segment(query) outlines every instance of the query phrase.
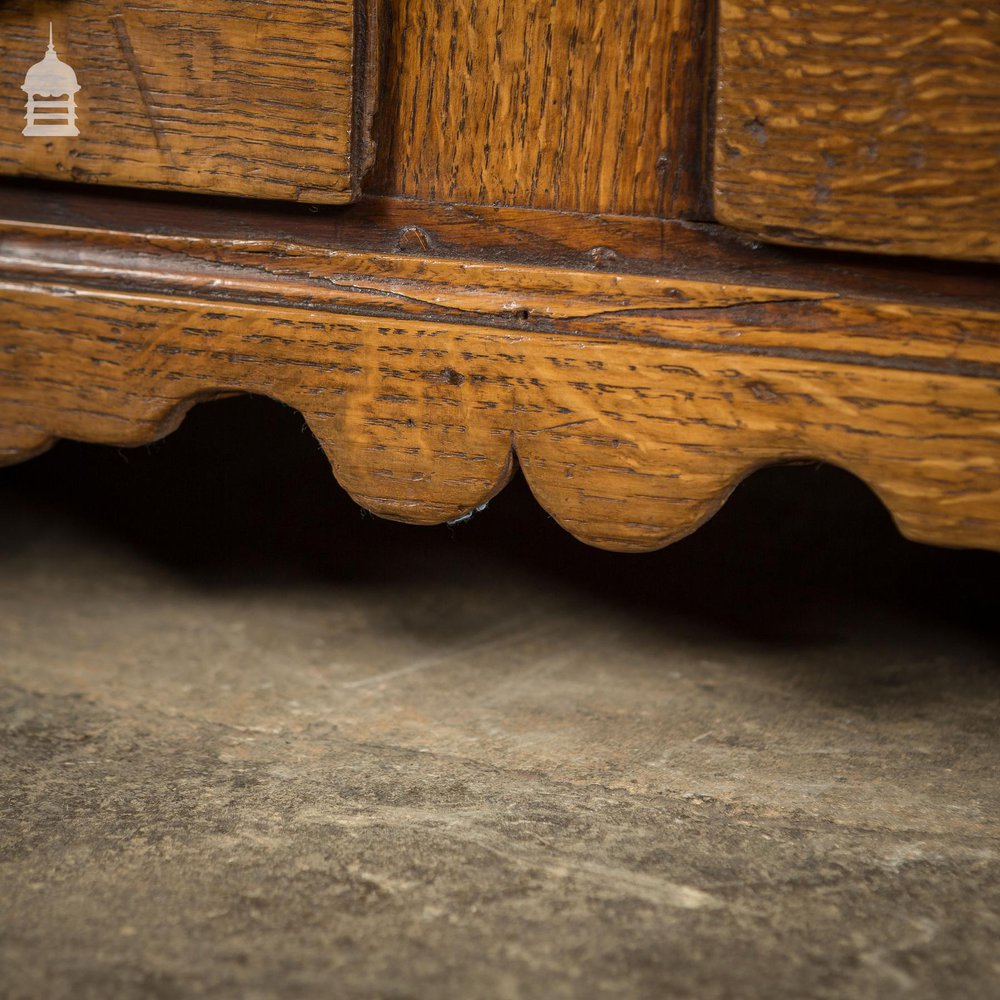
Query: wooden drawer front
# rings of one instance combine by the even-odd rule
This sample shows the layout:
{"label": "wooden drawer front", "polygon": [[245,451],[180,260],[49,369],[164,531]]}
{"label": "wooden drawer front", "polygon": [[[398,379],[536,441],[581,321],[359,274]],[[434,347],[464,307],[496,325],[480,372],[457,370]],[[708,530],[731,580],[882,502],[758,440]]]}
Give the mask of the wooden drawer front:
{"label": "wooden drawer front", "polygon": [[756,0],[722,0],[720,12],[714,186],[715,212],[720,221],[776,241],[891,253],[988,260],[1000,260],[1000,6],[963,0],[861,0],[848,4],[809,0],[785,4]]}
{"label": "wooden drawer front", "polygon": [[[356,23],[356,0],[285,0],[279,3],[226,0],[136,0],[66,0],[58,3],[15,0],[0,3],[0,174],[328,203],[344,203],[356,197],[361,166],[354,135]],[[67,125],[66,95],[33,96],[36,88],[71,88],[74,75],[77,87]],[[50,21],[55,54],[47,52]]]}

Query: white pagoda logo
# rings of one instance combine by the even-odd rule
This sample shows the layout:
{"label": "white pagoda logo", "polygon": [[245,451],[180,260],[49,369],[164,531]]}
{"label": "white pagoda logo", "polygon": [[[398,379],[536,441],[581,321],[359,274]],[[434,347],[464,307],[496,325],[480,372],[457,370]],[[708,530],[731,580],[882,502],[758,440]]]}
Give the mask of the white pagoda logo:
{"label": "white pagoda logo", "polygon": [[25,136],[77,136],[75,96],[81,89],[74,70],[58,58],[52,39],[52,26],[50,21],[49,43],[44,59],[32,66],[28,71],[21,89],[27,94]]}

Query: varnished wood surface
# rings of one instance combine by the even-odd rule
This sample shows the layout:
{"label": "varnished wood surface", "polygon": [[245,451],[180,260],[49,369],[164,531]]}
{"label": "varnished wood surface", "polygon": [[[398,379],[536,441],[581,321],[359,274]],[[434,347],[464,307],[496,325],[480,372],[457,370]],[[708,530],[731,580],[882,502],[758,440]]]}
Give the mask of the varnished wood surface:
{"label": "varnished wood surface", "polygon": [[615,273],[641,273],[703,279],[717,283],[740,282],[903,301],[989,307],[996,299],[998,273],[991,265],[910,260],[904,268],[891,259],[868,255],[813,251],[808,253],[760,242],[719,226],[654,219],[558,213],[527,209],[431,203],[408,199],[368,198],[349,206],[335,208],[181,197],[161,192],[134,192],[7,180],[0,183],[0,220],[50,226],[156,235],[209,237],[225,241],[305,245],[321,249],[351,249]]}
{"label": "varnished wood surface", "polygon": [[790,5],[763,0],[721,0],[715,137],[714,206],[720,222],[782,242],[891,253],[988,260],[1000,260],[1000,9],[993,3],[973,4],[958,0],[865,0],[850,4],[805,0]]}
{"label": "varnished wood surface", "polygon": [[574,0],[448,0],[391,0],[387,5],[385,85],[378,127],[378,162],[368,191],[431,200],[676,217],[704,215],[703,190],[710,42],[707,0],[604,0],[585,4]]}
{"label": "varnished wood surface", "polygon": [[[904,532],[915,539],[1000,549],[1000,337],[996,289],[962,294],[858,291],[856,276],[839,288],[822,288],[814,275],[794,285],[685,276],[661,260],[657,273],[630,272],[605,266],[535,263],[372,249],[344,238],[336,248],[282,240],[163,233],[114,233],[11,221],[0,228],[0,448],[8,461],[29,456],[56,436],[134,446],[169,432],[193,401],[240,390],[275,397],[300,410],[328,454],[338,479],[361,504],[384,516],[420,523],[453,519],[487,502],[508,478],[516,455],[541,503],[575,535],[593,544],[629,551],[652,549],[688,533],[715,511],[742,476],[771,461],[815,457],[861,475],[882,497]],[[441,240],[429,216],[421,231],[430,246]]]}
{"label": "varnished wood surface", "polygon": [[[0,174],[326,203],[344,203],[358,196],[362,172],[372,158],[369,139],[373,65],[364,36],[356,40],[356,0],[292,0],[279,4],[216,0],[118,3],[114,0],[9,0],[0,5]],[[74,69],[82,89],[78,95],[79,137],[23,137],[25,94],[20,90],[27,69],[44,56],[50,20],[59,57]],[[367,7],[377,8],[375,0],[358,0],[367,8],[357,22],[362,28],[370,24]],[[367,95],[355,108],[355,89]]]}

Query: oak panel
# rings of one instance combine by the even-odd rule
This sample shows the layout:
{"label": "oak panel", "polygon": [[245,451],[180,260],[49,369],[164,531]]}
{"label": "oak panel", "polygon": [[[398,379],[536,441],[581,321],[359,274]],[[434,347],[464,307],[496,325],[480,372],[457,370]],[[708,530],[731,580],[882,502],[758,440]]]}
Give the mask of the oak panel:
{"label": "oak panel", "polygon": [[857,0],[849,3],[809,0],[788,4],[763,0],[722,0],[720,13],[714,183],[715,210],[719,221],[775,241],[889,253],[987,260],[1000,260],[1000,7],[949,0]]}
{"label": "oak panel", "polygon": [[434,200],[633,214],[702,215],[710,40],[708,0],[492,0],[391,0],[387,30],[384,92],[378,130],[378,161],[370,192]]}
{"label": "oak panel", "polygon": [[[222,0],[131,0],[11,0],[0,5],[0,174],[257,197],[343,203],[356,197],[366,163],[364,101],[356,106],[355,89],[369,90],[366,39],[356,37],[356,24],[369,24],[368,18],[356,18],[356,0],[289,0],[280,4]],[[75,70],[80,90],[76,96],[79,136],[24,136],[26,95],[21,89],[27,70],[45,55],[51,21],[58,58]]]}

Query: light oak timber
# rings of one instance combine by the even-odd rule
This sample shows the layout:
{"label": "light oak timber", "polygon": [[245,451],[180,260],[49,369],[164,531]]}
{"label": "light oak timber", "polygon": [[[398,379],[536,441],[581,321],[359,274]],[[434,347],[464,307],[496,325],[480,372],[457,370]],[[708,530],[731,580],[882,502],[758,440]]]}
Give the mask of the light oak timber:
{"label": "light oak timber", "polygon": [[720,0],[713,185],[715,217],[723,223],[779,242],[877,252],[1000,261],[1000,5],[962,0],[858,0],[850,3],[810,0],[781,3],[770,0]]}
{"label": "light oak timber", "polygon": [[[0,174],[100,184],[339,204],[358,198],[363,176],[372,163],[371,126],[377,89],[378,10],[381,0],[285,0],[280,4],[248,3],[238,0],[161,0],[155,4],[109,0],[8,0],[0,5]],[[24,136],[26,94],[21,89],[27,69],[44,57],[51,21],[57,55],[74,69],[82,89],[77,96],[79,137]]]}
{"label": "light oak timber", "polygon": [[[830,266],[828,287],[808,264],[800,281],[723,280],[694,273],[711,258],[672,260],[664,245],[652,272],[581,252],[555,266],[518,258],[510,247],[497,259],[428,253],[449,235],[435,230],[435,209],[425,209],[424,224],[403,226],[395,240],[415,249],[374,249],[343,237],[338,247],[303,240],[195,234],[192,215],[174,229],[189,232],[109,232],[101,229],[11,219],[0,225],[0,455],[12,462],[40,451],[55,437],[138,446],[171,431],[195,402],[231,392],[257,392],[298,408],[329,456],[337,478],[359,503],[383,516],[416,523],[450,521],[484,504],[507,482],[517,458],[540,502],[572,533],[596,546],[637,552],[667,544],[694,529],[719,508],[740,479],[767,462],[814,458],[840,465],[866,480],[911,539],[1000,550],[1000,303],[991,273],[954,280],[929,273],[923,292],[894,286],[857,262]],[[359,205],[355,212],[359,234],[399,216],[421,218],[415,206]],[[564,246],[600,226],[592,219],[561,218]],[[695,231],[723,271],[727,242],[710,227]],[[73,206],[51,197],[50,215],[79,216],[86,198]],[[612,232],[628,230],[625,220],[603,220]]]}

